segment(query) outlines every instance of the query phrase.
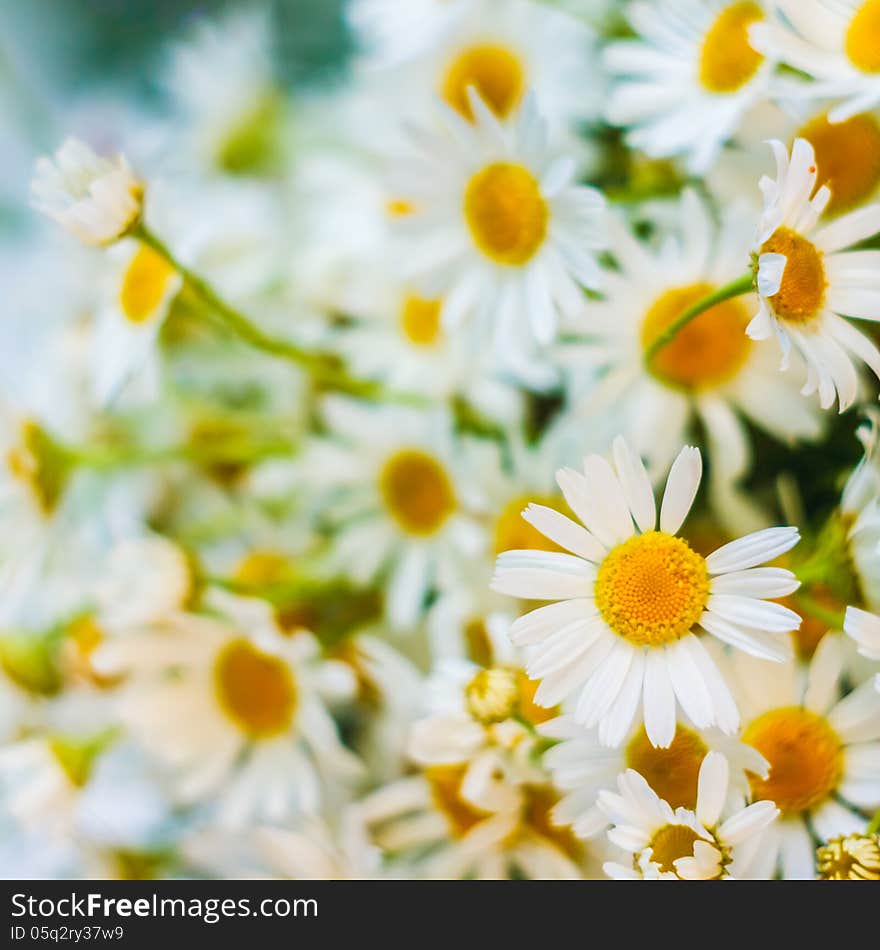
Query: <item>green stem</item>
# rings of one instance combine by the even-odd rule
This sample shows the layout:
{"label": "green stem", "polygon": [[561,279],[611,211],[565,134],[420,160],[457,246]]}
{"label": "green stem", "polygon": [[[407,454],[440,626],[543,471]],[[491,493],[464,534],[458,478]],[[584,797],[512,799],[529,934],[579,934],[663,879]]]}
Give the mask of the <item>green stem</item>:
{"label": "green stem", "polygon": [[844,616],[843,612],[833,610],[825,607],[807,593],[797,592],[795,596],[795,602],[803,611],[828,626],[830,630],[842,630]]}
{"label": "green stem", "polygon": [[132,235],[160,255],[178,272],[197,299],[214,313],[228,330],[241,340],[254,348],[273,356],[294,363],[306,371],[317,384],[324,388],[343,392],[366,399],[389,399],[406,402],[418,401],[412,395],[388,393],[377,382],[355,379],[348,374],[335,354],[309,351],[288,340],[280,340],[268,335],[246,316],[223,300],[209,283],[178,260],[166,244],[142,223]]}
{"label": "green stem", "polygon": [[692,306],[686,310],[657,336],[645,352],[645,364],[650,366],[657,353],[672,341],[681,329],[703,313],[723,302],[753,291],[754,285],[754,275],[750,272],[698,301]]}
{"label": "green stem", "polygon": [[871,820],[866,829],[866,834],[870,835],[875,834],[880,834],[880,810],[878,810]]}

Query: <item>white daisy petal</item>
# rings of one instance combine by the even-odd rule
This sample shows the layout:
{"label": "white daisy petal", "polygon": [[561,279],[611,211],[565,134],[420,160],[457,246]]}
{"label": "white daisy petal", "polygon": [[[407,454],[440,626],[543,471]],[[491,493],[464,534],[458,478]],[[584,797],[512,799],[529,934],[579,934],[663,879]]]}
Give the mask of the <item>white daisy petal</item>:
{"label": "white daisy petal", "polygon": [[702,462],[700,453],[697,448],[686,446],[681,451],[673,464],[668,477],[661,508],[660,519],[660,530],[669,534],[674,534],[678,531],[688,514],[698,491],[702,472]]}

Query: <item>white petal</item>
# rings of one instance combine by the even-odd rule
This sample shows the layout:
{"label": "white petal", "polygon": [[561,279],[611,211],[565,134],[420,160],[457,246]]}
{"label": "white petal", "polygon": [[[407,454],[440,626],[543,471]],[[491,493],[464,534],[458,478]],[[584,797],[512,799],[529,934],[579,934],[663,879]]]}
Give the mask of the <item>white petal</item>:
{"label": "white petal", "polygon": [[774,527],[758,531],[728,543],[715,551],[705,560],[710,574],[720,574],[752,568],[774,559],[789,550],[797,544],[800,538],[797,527]]}
{"label": "white petal", "polygon": [[681,451],[671,467],[661,507],[660,520],[660,530],[669,534],[674,534],[678,531],[688,514],[698,491],[702,472],[702,464],[700,452],[697,448],[686,446]]}
{"label": "white petal", "polygon": [[656,523],[656,505],[652,486],[643,462],[632,450],[623,438],[619,436],[613,442],[613,452],[616,470],[628,505],[635,521],[641,531],[646,532],[652,530]]}
{"label": "white petal", "polygon": [[707,828],[714,827],[718,821],[727,796],[729,777],[729,766],[726,758],[720,752],[710,751],[704,758],[699,772],[696,811],[696,817]]}

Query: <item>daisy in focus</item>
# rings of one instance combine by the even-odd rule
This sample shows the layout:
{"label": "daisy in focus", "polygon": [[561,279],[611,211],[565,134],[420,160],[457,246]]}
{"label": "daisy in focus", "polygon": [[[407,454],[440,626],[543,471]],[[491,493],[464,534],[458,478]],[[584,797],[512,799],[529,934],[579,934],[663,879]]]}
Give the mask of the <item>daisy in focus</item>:
{"label": "daisy in focus", "polygon": [[625,13],[638,38],[612,42],[605,51],[605,62],[615,79],[605,113],[612,124],[629,128],[627,143],[656,159],[684,154],[692,171],[702,175],[710,168],[724,145],[738,129],[745,113],[766,95],[773,68],[773,59],[760,53],[751,43],[749,27],[765,18],[764,4],[750,0],[687,0],[661,0],[657,3],[637,2],[629,4]]}
{"label": "daisy in focus", "polygon": [[880,231],[880,204],[873,204],[847,214],[820,228],[819,220],[832,195],[827,185],[816,190],[818,172],[814,149],[805,139],[797,139],[790,154],[780,142],[771,142],[777,163],[777,179],[763,178],[760,183],[765,205],[753,253],[760,309],[746,330],[754,341],[776,336],[783,351],[783,367],[787,366],[792,346],[799,351],[807,365],[808,374],[803,394],[818,392],[820,405],[827,410],[837,398],[841,413],[855,401],[859,379],[850,354],[864,362],[880,377],[880,349],[845,318],[880,320],[880,251],[848,249]]}
{"label": "daisy in focus", "polygon": [[780,820],[768,834],[758,859],[763,868],[762,876],[771,876],[778,868],[786,879],[807,879],[816,876],[813,834],[826,841],[836,836],[864,831],[869,816],[880,804],[880,697],[872,682],[863,683],[842,698],[843,651],[840,635],[828,634],[820,641],[805,677],[795,662],[772,667],[740,654],[733,658],[734,685],[743,715],[742,741],[756,748],[770,765],[768,778],[750,777],[753,797],[773,801],[780,811]]}
{"label": "daisy in focus", "polygon": [[630,768],[618,778],[619,793],[604,791],[600,793],[600,806],[614,826],[607,832],[611,842],[631,855],[631,864],[608,862],[603,867],[610,878],[621,880],[691,880],[748,879],[754,877],[754,855],[762,847],[762,834],[776,819],[779,810],[770,801],[759,801],[731,812],[724,818],[728,796],[729,767],[724,755],[709,751],[700,767],[696,803],[693,809],[673,808],[653,791],[642,776]]}
{"label": "daisy in focus", "polygon": [[781,635],[798,627],[801,619],[792,611],[767,599],[791,594],[799,584],[788,569],[759,567],[794,547],[800,538],[796,527],[767,528],[731,542],[704,558],[677,535],[697,494],[703,469],[699,450],[685,446],[671,467],[658,519],[652,486],[643,464],[621,437],[613,446],[614,467],[599,454],[586,457],[583,473],[564,468],[556,475],[567,502],[582,524],[541,506],[532,506],[523,513],[528,521],[570,553],[511,551],[499,555],[493,588],[520,598],[557,601],[520,617],[510,629],[513,642],[527,650],[529,678],[542,680],[534,699],[540,705],[552,707],[571,696],[577,723],[598,727],[599,742],[610,747],[622,744],[640,707],[651,744],[667,748],[675,737],[677,703],[699,730],[715,725],[728,734],[738,729],[739,715],[730,692],[697,633],[698,628],[730,645],[765,659],[780,661],[790,655],[791,643]]}
{"label": "daisy in focus", "polygon": [[832,98],[840,101],[829,114],[830,121],[835,123],[847,120],[880,104],[880,2],[876,0],[772,0],[774,17],[751,27],[750,36],[756,48],[812,77],[813,82],[799,85],[801,95]]}
{"label": "daisy in focus", "polygon": [[[688,188],[676,208],[682,235],[665,235],[657,250],[636,239],[619,216],[609,216],[611,247],[619,269],[605,272],[603,299],[592,304],[582,320],[569,327],[578,337],[558,346],[559,361],[565,366],[570,410],[562,424],[574,443],[588,426],[615,426],[645,460],[653,478],[668,470],[681,444],[700,426],[707,441],[712,477],[710,487],[714,508],[732,524],[751,526],[760,520],[737,484],[753,467],[752,447],[746,419],[784,443],[815,438],[821,433],[819,413],[800,397],[793,375],[779,374],[775,359],[744,334],[757,300],[750,294],[721,302],[682,327],[671,341],[648,357],[659,335],[691,306],[737,278],[753,234],[744,216],[728,213],[717,229],[704,202]],[[602,375],[595,381],[592,367]]]}
{"label": "daisy in focus", "polygon": [[471,346],[492,346],[507,367],[527,371],[528,355],[555,338],[561,314],[574,318],[586,306],[582,288],[598,288],[600,274],[595,254],[604,247],[604,200],[598,191],[574,183],[574,161],[548,151],[546,126],[531,98],[504,126],[470,86],[467,91],[475,121],[469,123],[453,110],[447,108],[444,133],[421,132],[416,153],[401,170],[396,193],[414,210],[401,219],[401,232],[410,241],[402,253],[402,268],[427,297],[442,297],[441,322],[446,333],[460,333],[465,322],[471,323]]}
{"label": "daisy in focus", "polygon": [[121,719],[145,747],[174,776],[178,800],[186,805],[213,799],[218,805],[217,819],[222,826],[237,827],[256,821],[279,821],[296,814],[316,813],[321,801],[325,782],[354,780],[360,773],[360,762],[342,744],[325,703],[350,697],[355,683],[348,668],[337,662],[322,659],[315,638],[303,631],[288,637],[280,632],[268,604],[212,590],[209,603],[220,617],[181,613],[169,617],[141,633],[108,641],[97,650],[93,663],[105,675],[127,675],[121,703]]}

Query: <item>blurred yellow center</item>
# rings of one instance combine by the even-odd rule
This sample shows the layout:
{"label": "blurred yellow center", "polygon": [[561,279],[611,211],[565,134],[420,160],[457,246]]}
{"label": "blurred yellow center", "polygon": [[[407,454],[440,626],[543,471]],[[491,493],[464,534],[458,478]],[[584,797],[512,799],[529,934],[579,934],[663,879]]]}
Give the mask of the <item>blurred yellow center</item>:
{"label": "blurred yellow center", "polygon": [[425,776],[428,782],[433,802],[438,811],[446,818],[451,834],[454,838],[461,838],[477,824],[489,815],[463,798],[461,788],[467,766],[436,766],[425,769]]}
{"label": "blurred yellow center", "polygon": [[812,810],[829,798],[839,785],[843,774],[843,756],[841,740],[825,719],[804,708],[793,706],[771,710],[758,717],[746,727],[742,740],[757,749],[769,763],[770,771],[766,780],[754,775],[749,776],[753,798],[773,801],[785,816]]}
{"label": "blurred yellow center", "polygon": [[781,254],[787,258],[779,291],[771,298],[773,310],[777,317],[795,323],[807,323],[817,316],[824,303],[827,286],[823,255],[811,242],[789,228],[781,227],[761,246],[761,254]]}
{"label": "blurred yellow center", "polygon": [[564,550],[540,532],[522,517],[522,512],[532,502],[564,513],[564,503],[557,497],[547,496],[523,495],[515,498],[505,506],[497,520],[495,528],[495,554],[511,550],[537,550],[558,552]]}
{"label": "blurred yellow center", "polygon": [[255,549],[247,554],[239,563],[234,571],[233,578],[236,582],[248,588],[261,589],[279,585],[283,583],[290,578],[291,566],[287,557],[278,551]]}
{"label": "blurred yellow center", "polygon": [[26,419],[21,423],[18,439],[7,452],[6,465],[11,475],[27,486],[42,515],[49,516],[54,512],[60,501],[69,474],[70,460],[46,431],[34,420]]}
{"label": "blurred yellow center", "polygon": [[461,52],[447,70],[442,87],[442,96],[447,103],[470,122],[475,118],[466,91],[472,86],[489,108],[500,118],[505,118],[518,105],[525,86],[523,67],[517,55],[503,46],[487,44],[473,46]]}
{"label": "blurred yellow center", "polygon": [[[751,342],[744,332],[750,316],[741,301],[734,299],[716,305],[689,322],[677,332],[674,338],[657,352],[651,362],[651,373],[672,386],[696,389],[717,385],[733,377],[742,367],[750,353]],[[641,330],[642,347],[647,350],[662,332],[688,309],[717,289],[707,282],[667,290],[652,305],[643,319]]]}
{"label": "blurred yellow center", "polygon": [[532,258],[544,242],[547,230],[548,210],[537,181],[528,169],[518,164],[500,162],[488,166],[475,174],[468,183],[464,198],[464,214],[475,244],[482,253],[496,263],[509,266],[522,266]]}
{"label": "blurred yellow center", "polygon": [[824,880],[869,880],[880,881],[880,837],[876,834],[871,835],[854,833],[848,836],[838,836],[817,849],[817,869]]}
{"label": "blurred yellow center", "polygon": [[765,58],[753,48],[749,40],[748,31],[751,24],[763,19],[764,15],[759,5],[754,2],[736,2],[724,8],[716,18],[704,38],[700,54],[699,79],[704,88],[713,93],[729,94],[737,91],[752,79]]}
{"label": "blurred yellow center", "polygon": [[388,510],[396,522],[407,532],[418,535],[430,535],[440,529],[455,509],[456,501],[452,484],[446,471],[435,458],[418,450],[402,450],[387,460],[380,476],[380,490]]}
{"label": "blurred yellow center", "polygon": [[677,873],[674,862],[679,859],[693,856],[693,850],[695,842],[702,839],[689,827],[682,825],[666,825],[656,832],[648,845],[653,862],[657,864],[662,872],[669,873]]}
{"label": "blurred yellow center", "polygon": [[818,169],[817,188],[826,185],[831,189],[831,198],[826,209],[833,214],[850,210],[870,197],[880,185],[880,124],[872,114],[861,114],[839,123],[830,124],[826,114],[813,118],[797,133],[813,145]]}
{"label": "blurred yellow center", "polygon": [[414,345],[427,347],[435,344],[440,340],[442,333],[440,317],[442,302],[438,299],[427,299],[414,295],[406,297],[400,315],[400,325],[405,338]]}
{"label": "blurred yellow center", "polygon": [[243,638],[226,645],[215,661],[213,673],[217,698],[224,712],[251,738],[258,739],[270,737],[286,731],[290,726],[298,701],[296,685],[289,668],[282,660],[257,649]]}
{"label": "blurred yellow center", "polygon": [[473,677],[464,689],[467,709],[473,718],[485,725],[502,722],[514,715],[517,708],[519,697],[518,678],[515,670],[500,668],[483,669]]}
{"label": "blurred yellow center", "polygon": [[659,646],[676,640],[690,631],[702,615],[709,592],[709,578],[705,562],[683,539],[659,531],[652,531],[633,537],[611,550],[600,566],[595,584],[595,600],[602,616],[612,630],[620,636],[639,646]]}
{"label": "blurred yellow center", "polygon": [[579,861],[583,855],[583,846],[574,834],[569,826],[561,826],[553,823],[552,813],[559,800],[558,794],[551,788],[546,786],[527,785],[522,788],[523,798],[522,823],[523,831],[536,835],[546,842],[551,844],[573,861]]}
{"label": "blurred yellow center", "polygon": [[626,765],[642,775],[657,795],[674,808],[681,807],[692,809],[696,807],[699,770],[708,749],[698,734],[678,724],[671,747],[665,749],[657,748],[652,745],[643,726],[628,744],[625,751]]}
{"label": "blurred yellow center", "polygon": [[414,209],[413,203],[407,199],[397,198],[391,198],[386,203],[386,210],[389,216],[398,218],[405,217],[413,213]]}
{"label": "blurred yellow center", "polygon": [[868,0],[859,7],[848,28],[845,39],[845,48],[846,54],[855,67],[864,72],[871,73],[880,73],[880,0]]}
{"label": "blurred yellow center", "polygon": [[120,306],[125,317],[132,323],[138,324],[148,321],[156,312],[163,300],[170,282],[175,277],[175,272],[165,259],[150,247],[143,245],[134,255],[124,274],[120,294]]}

